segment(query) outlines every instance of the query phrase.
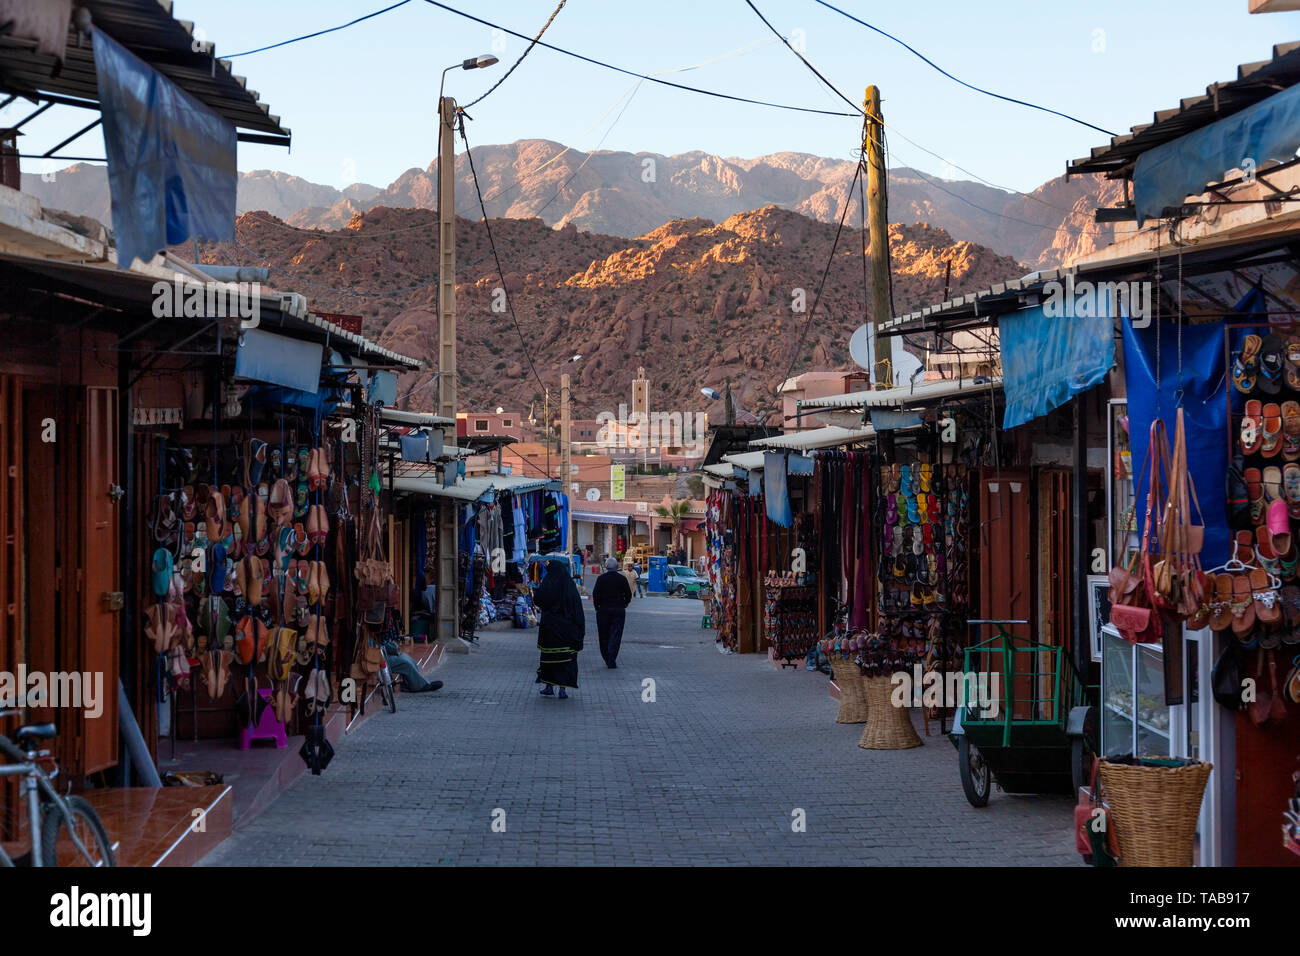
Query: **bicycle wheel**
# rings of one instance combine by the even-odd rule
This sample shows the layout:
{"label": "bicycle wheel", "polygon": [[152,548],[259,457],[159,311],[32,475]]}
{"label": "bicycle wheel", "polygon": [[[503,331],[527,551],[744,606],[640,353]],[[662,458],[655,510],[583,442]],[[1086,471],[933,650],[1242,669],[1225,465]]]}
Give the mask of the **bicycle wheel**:
{"label": "bicycle wheel", "polygon": [[392,714],[397,712],[396,697],[392,684],[390,673],[385,669],[380,672],[378,683],[382,701],[386,705]]}
{"label": "bicycle wheel", "polygon": [[[42,827],[42,865],[49,867],[59,866],[60,857],[68,867],[93,866],[115,867],[111,841],[91,804],[80,796],[63,797],[71,818],[64,827],[64,815],[55,804],[46,804]],[[82,855],[69,833],[75,833],[90,858]]]}

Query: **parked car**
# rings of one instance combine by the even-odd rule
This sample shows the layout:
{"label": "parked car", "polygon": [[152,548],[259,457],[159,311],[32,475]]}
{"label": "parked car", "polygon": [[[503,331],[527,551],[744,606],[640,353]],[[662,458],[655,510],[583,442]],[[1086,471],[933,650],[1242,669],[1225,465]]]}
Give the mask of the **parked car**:
{"label": "parked car", "polygon": [[[664,590],[671,595],[677,595],[698,597],[701,587],[707,584],[707,580],[689,567],[684,565],[668,565],[664,574]],[[649,585],[649,575],[647,571],[643,571],[639,577],[640,583],[648,589]]]}

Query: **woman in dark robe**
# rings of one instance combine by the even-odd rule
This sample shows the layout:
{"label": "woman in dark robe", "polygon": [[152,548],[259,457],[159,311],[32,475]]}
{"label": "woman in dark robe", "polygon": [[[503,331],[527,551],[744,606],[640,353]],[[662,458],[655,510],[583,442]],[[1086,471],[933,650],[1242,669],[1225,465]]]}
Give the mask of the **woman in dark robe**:
{"label": "woman in dark robe", "polygon": [[541,655],[536,682],[544,683],[541,695],[552,696],[557,685],[561,699],[567,698],[566,688],[577,688],[577,653],[582,649],[585,632],[585,614],[579,593],[573,579],[568,559],[556,559],[548,562],[545,576],[534,594],[534,603],[541,613],[537,646]]}

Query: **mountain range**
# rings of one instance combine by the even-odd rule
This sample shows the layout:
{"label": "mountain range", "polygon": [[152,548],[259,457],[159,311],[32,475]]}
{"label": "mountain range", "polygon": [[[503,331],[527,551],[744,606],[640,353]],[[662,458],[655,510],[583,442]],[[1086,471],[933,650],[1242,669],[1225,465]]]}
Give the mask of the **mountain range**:
{"label": "mountain range", "polygon": [[[490,218],[538,218],[549,227],[574,226],[583,231],[627,238],[643,235],[674,219],[700,217],[719,222],[735,214],[773,205],[825,222],[861,223],[858,190],[843,209],[857,162],[788,151],[750,159],[726,158],[698,151],[674,155],[612,151],[583,152],[546,140],[522,140],[511,144],[474,147],[472,171],[466,153],[456,158],[456,200],[458,212],[473,219],[480,215],[475,176]],[[889,219],[895,222],[922,222],[939,227],[953,237],[994,249],[1033,269],[1050,268],[1111,241],[1112,227],[1092,222],[1092,209],[1117,202],[1118,184],[1093,177],[1057,178],[1024,195],[969,180],[942,180],[908,168],[896,168],[889,171]],[[294,227],[335,231],[374,207],[434,209],[437,195],[435,164],[407,170],[385,188],[357,182],[341,190],[277,171],[256,170],[239,175],[237,211],[265,211]],[[110,223],[111,211],[104,167],[79,163],[51,175],[24,174],[23,187],[45,205]]]}
{"label": "mountain range", "polygon": [[[847,339],[871,312],[863,265],[864,234],[849,226],[835,241],[836,226],[772,205],[723,219],[675,219],[633,239],[579,230],[572,222],[556,230],[537,218],[492,220],[494,255],[483,220],[457,221],[458,388],[461,408],[527,408],[550,391],[556,401],[561,372],[571,372],[576,418],[592,418],[627,401],[635,368],[647,369],[655,409],[700,410],[699,388],[731,379],[742,407],[761,413],[774,411],[778,387],[791,373],[847,367]],[[326,232],[297,228],[262,211],[247,212],[237,221],[237,243],[200,245],[201,262],[269,267],[273,285],[303,291],[315,311],[360,314],[364,331],[391,349],[425,361],[425,369],[402,377],[399,406],[431,411],[436,399],[438,262],[436,214],[429,210],[379,206],[354,216],[342,230]],[[1015,275],[1024,268],[1016,261],[927,224],[890,225],[894,309],[899,313]]]}

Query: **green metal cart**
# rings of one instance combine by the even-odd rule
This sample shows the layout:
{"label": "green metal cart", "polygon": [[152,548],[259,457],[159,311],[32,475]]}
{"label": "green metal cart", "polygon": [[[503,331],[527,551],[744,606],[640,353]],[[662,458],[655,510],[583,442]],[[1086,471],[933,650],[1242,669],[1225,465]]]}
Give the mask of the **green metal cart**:
{"label": "green metal cart", "polygon": [[1087,782],[1092,755],[1097,752],[1096,688],[1087,686],[1063,647],[1034,643],[1009,633],[1003,625],[1028,623],[1021,620],[970,620],[970,626],[996,625],[998,635],[965,649],[963,675],[967,694],[956,709],[958,718],[949,736],[957,749],[961,783],[968,801],[975,807],[987,806],[993,781],[1008,793],[1074,793]]}

